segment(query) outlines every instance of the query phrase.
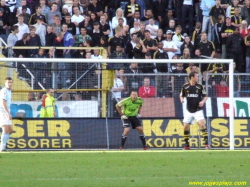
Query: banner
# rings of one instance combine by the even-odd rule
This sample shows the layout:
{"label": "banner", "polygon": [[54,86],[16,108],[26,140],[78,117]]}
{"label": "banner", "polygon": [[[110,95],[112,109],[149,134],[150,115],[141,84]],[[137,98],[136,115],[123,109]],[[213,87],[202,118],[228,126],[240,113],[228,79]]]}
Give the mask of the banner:
{"label": "banner", "polygon": [[[86,100],[88,101],[56,101],[56,105],[57,117],[63,117],[67,118],[74,117],[99,117],[98,110],[98,101]],[[14,118],[15,117],[17,112],[21,110],[25,111],[27,119],[28,118],[35,118],[40,117],[41,103],[42,105],[41,101],[31,101],[29,102],[12,102],[10,108],[11,114]]]}
{"label": "banner", "polygon": [[[27,119],[23,120],[13,119],[13,127],[14,131],[8,143],[7,148],[10,149],[26,149],[30,150],[65,149],[119,149],[121,140],[121,136],[123,132],[123,127],[120,119],[90,118],[76,118],[72,119]],[[182,119],[169,119],[156,118],[152,119],[141,119],[147,144],[151,148],[182,149],[185,145],[183,137],[183,128]],[[229,123],[228,118],[213,118],[208,122],[209,138],[212,148],[229,149]],[[250,119],[243,118],[241,119],[235,119],[235,149],[239,148],[250,149],[250,139],[249,135],[250,131]],[[190,144],[191,148],[199,148],[199,145],[204,148],[204,140],[198,128],[197,122],[190,126]],[[142,144],[137,130],[131,130],[125,145],[126,149],[142,148]]]}

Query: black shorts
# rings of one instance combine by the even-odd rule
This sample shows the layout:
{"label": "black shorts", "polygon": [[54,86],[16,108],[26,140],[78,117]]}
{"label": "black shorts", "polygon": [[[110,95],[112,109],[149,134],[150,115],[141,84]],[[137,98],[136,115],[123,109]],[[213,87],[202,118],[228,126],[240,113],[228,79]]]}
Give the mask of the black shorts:
{"label": "black shorts", "polygon": [[135,115],[134,117],[128,117],[128,119],[122,120],[124,129],[126,127],[130,127],[131,124],[133,130],[134,129],[137,127],[142,126],[141,121],[140,123],[139,117],[138,119]]}

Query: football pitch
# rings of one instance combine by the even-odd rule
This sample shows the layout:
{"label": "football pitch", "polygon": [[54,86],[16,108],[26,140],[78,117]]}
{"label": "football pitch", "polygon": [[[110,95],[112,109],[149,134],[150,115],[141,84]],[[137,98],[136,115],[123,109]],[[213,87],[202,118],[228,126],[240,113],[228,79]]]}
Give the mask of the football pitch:
{"label": "football pitch", "polygon": [[[250,186],[250,151],[228,151],[218,150],[188,151],[149,150],[145,151],[72,151],[12,152],[0,153],[0,187],[73,187],[77,186],[82,187],[175,187],[198,186],[205,186],[205,182],[245,182],[248,184],[242,186]],[[194,185],[189,182],[203,182],[203,185]],[[214,187],[220,185],[210,185]]]}

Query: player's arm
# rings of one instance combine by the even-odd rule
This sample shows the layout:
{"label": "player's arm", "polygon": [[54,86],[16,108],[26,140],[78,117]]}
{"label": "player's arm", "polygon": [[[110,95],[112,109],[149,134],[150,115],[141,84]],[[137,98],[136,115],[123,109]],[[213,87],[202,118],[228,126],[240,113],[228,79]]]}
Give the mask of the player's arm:
{"label": "player's arm", "polygon": [[203,98],[203,99],[199,104],[200,107],[204,106],[205,103],[208,98],[207,96]]}
{"label": "player's arm", "polygon": [[180,102],[183,103],[184,103],[184,95],[185,97],[184,87],[182,87],[182,89],[180,93]]}
{"label": "player's arm", "polygon": [[3,105],[4,109],[8,114],[10,121],[12,118],[12,117],[8,109],[7,104],[5,99],[3,99]]}

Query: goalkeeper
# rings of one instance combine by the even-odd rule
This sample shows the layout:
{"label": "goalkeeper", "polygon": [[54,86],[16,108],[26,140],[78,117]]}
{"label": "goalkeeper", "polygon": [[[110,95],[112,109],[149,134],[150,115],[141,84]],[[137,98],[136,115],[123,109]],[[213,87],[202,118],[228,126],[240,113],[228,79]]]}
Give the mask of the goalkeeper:
{"label": "goalkeeper", "polygon": [[[116,108],[120,114],[121,116],[121,121],[122,119],[124,129],[121,140],[121,145],[120,150],[122,150],[124,149],[124,145],[130,130],[130,124],[132,127],[132,129],[137,129],[139,133],[141,141],[143,145],[143,150],[147,150],[148,148],[146,145],[145,135],[144,134],[143,130],[142,125],[139,119],[140,115],[139,112],[142,106],[143,102],[141,98],[139,97],[138,96],[138,92],[136,91],[132,91],[130,97],[124,99],[116,104]],[[123,106],[123,110],[122,108]]]}

